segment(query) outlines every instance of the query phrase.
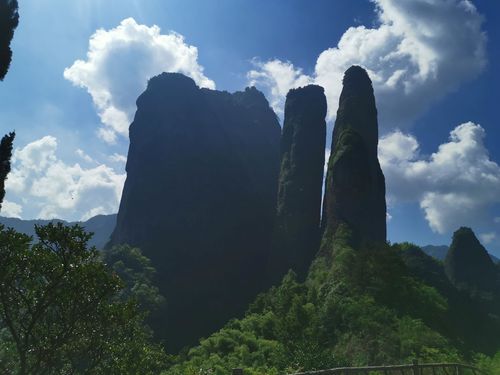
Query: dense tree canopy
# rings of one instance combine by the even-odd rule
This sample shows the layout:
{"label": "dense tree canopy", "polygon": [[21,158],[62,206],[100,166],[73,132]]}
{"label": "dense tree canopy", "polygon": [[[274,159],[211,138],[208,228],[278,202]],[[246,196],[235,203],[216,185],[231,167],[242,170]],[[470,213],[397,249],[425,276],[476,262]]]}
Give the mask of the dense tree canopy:
{"label": "dense tree canopy", "polygon": [[134,300],[119,297],[124,285],[116,273],[109,272],[95,248],[86,247],[90,237],[80,226],[66,227],[60,224],[36,227],[37,241],[28,236],[17,233],[11,229],[0,228],[0,370],[6,374],[157,374],[166,359],[160,347],[150,343],[150,338]]}

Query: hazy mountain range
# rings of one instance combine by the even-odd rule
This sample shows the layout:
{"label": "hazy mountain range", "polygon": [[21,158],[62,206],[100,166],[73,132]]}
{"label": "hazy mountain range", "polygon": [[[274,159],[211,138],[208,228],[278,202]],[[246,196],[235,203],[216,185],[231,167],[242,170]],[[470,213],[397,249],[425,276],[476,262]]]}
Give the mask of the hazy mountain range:
{"label": "hazy mountain range", "polygon": [[35,234],[35,225],[45,225],[51,222],[61,222],[70,225],[78,224],[85,228],[87,231],[95,233],[89,243],[91,245],[101,250],[108,241],[113,230],[116,224],[116,214],[112,214],[110,215],[98,215],[91,218],[86,221],[80,222],[69,222],[57,219],[47,220],[24,220],[16,218],[4,217],[0,217],[0,224],[14,229],[19,232],[34,236]]}

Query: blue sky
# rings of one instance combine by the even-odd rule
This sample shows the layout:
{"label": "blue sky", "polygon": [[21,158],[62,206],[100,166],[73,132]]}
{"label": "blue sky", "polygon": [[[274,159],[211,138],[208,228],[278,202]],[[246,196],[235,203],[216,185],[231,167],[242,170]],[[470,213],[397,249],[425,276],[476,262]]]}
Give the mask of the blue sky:
{"label": "blue sky", "polygon": [[500,256],[500,131],[495,114],[498,106],[495,91],[500,84],[500,73],[495,68],[500,58],[500,2],[484,0],[417,0],[408,2],[392,0],[309,1],[301,0],[220,0],[216,1],[162,0],[38,0],[20,0],[20,23],[13,41],[13,62],[5,81],[0,84],[0,130],[4,133],[14,128],[17,133],[13,172],[8,180],[6,201],[2,214],[25,218],[58,217],[71,220],[84,219],[99,213],[116,212],[125,175],[124,168],[128,145],[127,124],[133,117],[135,99],[150,76],[165,70],[180,71],[191,76],[201,85],[229,91],[240,90],[252,83],[264,92],[277,112],[281,113],[284,97],[288,89],[313,82],[325,85],[329,106],[329,128],[333,125],[343,71],[351,64],[359,64],[367,68],[374,82],[381,131],[380,158],[387,181],[389,209],[388,228],[390,241],[412,241],[418,244],[448,244],[454,229],[461,225],[472,226],[489,250]]}

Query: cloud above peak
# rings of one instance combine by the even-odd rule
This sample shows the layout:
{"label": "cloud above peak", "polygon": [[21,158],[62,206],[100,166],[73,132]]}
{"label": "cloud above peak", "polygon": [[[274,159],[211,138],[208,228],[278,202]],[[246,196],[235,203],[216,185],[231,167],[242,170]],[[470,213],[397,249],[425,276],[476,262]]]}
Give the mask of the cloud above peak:
{"label": "cloud above peak", "polygon": [[275,59],[265,62],[260,62],[247,74],[249,81],[265,91],[277,112],[282,112],[284,96],[289,89],[313,82],[325,87],[329,110],[329,120],[335,117],[342,85],[343,73],[352,65],[360,65],[366,68],[373,82],[377,100],[380,124],[383,129],[408,127],[433,101],[455,89],[462,83],[477,76],[486,64],[486,36],[482,29],[483,18],[469,0],[418,0],[410,1],[388,0],[374,0],[378,26],[373,28],[363,26],[351,27],[342,35],[337,45],[322,52],[317,59],[314,73],[309,76],[303,74],[301,69],[288,62]]}
{"label": "cloud above peak", "polygon": [[198,52],[197,48],[186,43],[183,36],[174,32],[163,34],[158,26],[154,25],[150,27],[139,24],[132,18],[126,18],[117,27],[109,30],[99,29],[90,38],[86,60],[76,60],[71,67],[65,69],[64,77],[75,85],[87,89],[93,100],[103,125],[98,131],[99,137],[108,143],[115,143],[118,136],[128,137],[128,128],[136,108],[135,103],[136,99],[146,87],[148,79],[163,72],[179,72],[191,77],[200,87],[215,88],[215,83],[204,75],[203,68],[198,61]]}
{"label": "cloud above peak", "polygon": [[[496,219],[491,216],[490,207],[500,203],[500,166],[490,158],[488,151],[484,145],[485,131],[480,125],[468,122],[458,126],[450,132],[449,140],[439,146],[438,150],[427,157],[420,155],[419,144],[414,136],[397,131],[382,137],[379,143],[379,159],[386,178],[389,204],[394,204],[401,201],[418,202],[431,229],[442,234],[451,232],[461,226],[481,227],[494,225]],[[492,238],[491,232],[485,239]]]}

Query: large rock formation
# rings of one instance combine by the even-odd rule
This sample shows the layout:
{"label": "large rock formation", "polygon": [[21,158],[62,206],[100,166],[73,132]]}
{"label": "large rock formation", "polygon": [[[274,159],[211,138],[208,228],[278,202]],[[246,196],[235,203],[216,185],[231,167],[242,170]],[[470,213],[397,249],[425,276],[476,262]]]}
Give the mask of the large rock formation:
{"label": "large rock formation", "polygon": [[446,274],[452,283],[460,289],[464,289],[472,292],[479,291],[493,291],[497,290],[498,282],[497,268],[485,249],[481,244],[471,229],[466,227],[462,227],[453,234],[453,239],[445,259],[445,268]]}
{"label": "large rock formation", "polygon": [[323,88],[315,85],[310,85],[305,87],[290,90],[286,98],[284,123],[281,142],[281,166],[278,191],[278,199],[273,248],[269,262],[270,266],[271,280],[275,282],[280,280],[289,269],[293,269],[300,277],[304,277],[311,262],[319,247],[320,231],[321,199],[324,169],[326,130],[325,118],[327,109],[327,105]]}
{"label": "large rock formation", "polygon": [[368,241],[386,242],[386,221],[385,180],[377,156],[378,132],[377,111],[371,81],[365,70],[358,66],[352,66],[345,72],[333,136],[327,175],[323,211],[323,220],[322,227],[328,233],[333,234],[341,223],[347,224],[352,231],[355,239],[360,243]]}
{"label": "large rock formation", "polygon": [[[407,248],[401,254],[411,276],[416,278],[435,288],[447,302],[448,307],[441,318],[437,317],[432,318],[434,329],[443,333],[463,348],[464,350],[494,354],[498,345],[499,327],[497,319],[499,307],[489,301],[485,302],[471,297],[467,290],[458,290],[447,277],[443,263],[426,254],[423,250],[413,245],[401,245]],[[427,306],[421,306],[422,312],[427,314]]]}
{"label": "large rock formation", "polygon": [[193,80],[180,74],[164,73],[149,80],[147,89],[137,100],[138,109],[130,129],[130,145],[127,164],[127,178],[111,243],[126,243],[140,248],[152,261],[158,272],[158,285],[167,302],[166,315],[154,317],[152,323],[159,337],[165,339],[168,349],[175,350],[189,344],[221,327],[228,319],[239,315],[260,290],[270,243],[276,203],[279,162],[280,127],[276,116],[262,93],[254,88],[248,88],[243,92],[229,93],[197,88]]}

